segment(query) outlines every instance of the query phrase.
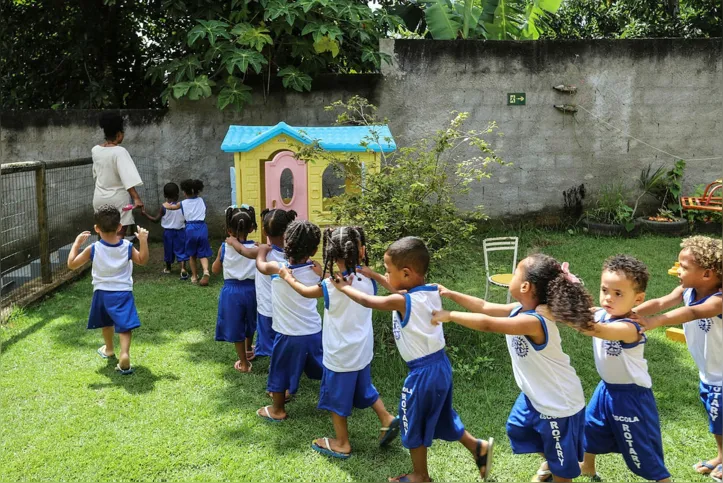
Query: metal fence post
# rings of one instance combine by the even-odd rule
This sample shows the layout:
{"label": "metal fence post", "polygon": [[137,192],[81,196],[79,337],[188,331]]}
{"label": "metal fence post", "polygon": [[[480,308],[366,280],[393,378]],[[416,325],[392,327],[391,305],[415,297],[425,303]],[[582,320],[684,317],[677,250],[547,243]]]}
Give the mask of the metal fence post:
{"label": "metal fence post", "polygon": [[50,258],[50,250],[48,222],[46,179],[46,163],[42,161],[35,173],[36,177],[35,182],[36,188],[37,217],[39,240],[41,276],[42,282],[46,284],[52,283],[52,270]]}

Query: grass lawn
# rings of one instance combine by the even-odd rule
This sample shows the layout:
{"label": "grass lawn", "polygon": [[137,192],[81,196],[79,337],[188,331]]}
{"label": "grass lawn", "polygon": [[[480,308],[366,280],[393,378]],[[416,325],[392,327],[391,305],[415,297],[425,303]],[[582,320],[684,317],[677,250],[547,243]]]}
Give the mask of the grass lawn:
{"label": "grass lawn", "polygon": [[[407,451],[397,441],[384,451],[377,447],[378,422],[372,410],[356,411],[349,421],[354,456],[346,461],[331,460],[310,450],[312,438],[333,434],[329,415],[316,409],[319,382],[304,379],[298,396],[288,407],[290,419],[282,424],[266,423],[255,416],[255,409],[271,402],[265,394],[268,359],[255,360],[252,375],[240,375],[232,367],[236,355],[231,344],[214,342],[217,299],[222,280],[217,276],[208,290],[180,282],[176,276],[161,276],[162,246],[153,244],[150,266],[135,268],[135,298],[143,327],[135,331],[131,354],[136,373],[125,377],[114,372],[115,361],[107,363],[94,352],[102,343],[100,332],[85,330],[92,289],[89,275],[35,307],[16,314],[0,331],[0,480],[232,480],[379,481],[412,470]],[[505,432],[506,417],[518,393],[502,335],[476,333],[450,324],[445,326],[450,357],[455,371],[454,405],[471,434],[497,439],[493,481],[528,481],[539,465],[537,455],[513,456]],[[715,443],[707,428],[707,420],[697,395],[698,373],[684,345],[667,340],[662,329],[651,334],[646,351],[660,413],[667,465],[677,481],[713,481],[692,471],[695,461],[715,456]],[[533,246],[571,265],[571,270],[583,278],[596,301],[601,263],[608,255],[628,252],[647,263],[652,275],[647,297],[658,297],[670,291],[678,281],[665,273],[677,258],[679,239],[648,237],[633,240],[597,239],[580,235],[527,231],[521,233],[522,256]],[[372,375],[388,409],[396,408],[406,368],[393,344],[390,314],[375,313],[376,344]],[[436,481],[478,481],[472,457],[457,443],[436,442],[430,452],[430,473]],[[459,264],[444,267],[432,281],[482,297],[484,290],[482,249],[460,249]],[[563,344],[583,382],[586,397],[590,397],[599,380],[593,361],[591,339],[562,327]],[[607,481],[637,481],[618,454],[599,457],[599,472]],[[490,300],[504,301],[504,293],[497,289]]]}

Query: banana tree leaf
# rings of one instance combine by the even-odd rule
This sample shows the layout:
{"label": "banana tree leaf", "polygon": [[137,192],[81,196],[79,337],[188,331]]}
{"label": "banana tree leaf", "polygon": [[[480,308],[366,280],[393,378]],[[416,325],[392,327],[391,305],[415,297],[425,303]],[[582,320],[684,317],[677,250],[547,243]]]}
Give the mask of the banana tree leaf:
{"label": "banana tree leaf", "polygon": [[426,20],[429,31],[434,39],[439,40],[451,40],[455,39],[462,26],[459,20],[450,3],[444,0],[430,0],[423,3],[426,3],[425,14]]}

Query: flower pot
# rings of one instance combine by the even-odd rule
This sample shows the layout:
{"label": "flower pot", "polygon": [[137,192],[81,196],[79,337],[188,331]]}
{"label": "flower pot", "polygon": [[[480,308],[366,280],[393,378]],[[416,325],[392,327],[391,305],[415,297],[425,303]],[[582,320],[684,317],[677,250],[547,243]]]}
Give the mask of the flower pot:
{"label": "flower pot", "polygon": [[627,238],[637,237],[639,234],[639,225],[636,221],[635,227],[630,231],[626,230],[626,226],[619,224],[610,224],[590,221],[586,219],[583,220],[583,224],[588,234],[603,236],[617,236]]}
{"label": "flower pot", "polygon": [[684,219],[677,219],[669,221],[658,221],[650,220],[646,217],[639,217],[637,220],[642,230],[647,232],[652,233],[670,236],[680,236],[686,234],[688,231],[688,221]]}
{"label": "flower pot", "polygon": [[699,220],[695,220],[693,227],[693,232],[701,234],[710,234],[720,236],[723,232],[723,226],[721,223],[711,222],[706,222]]}

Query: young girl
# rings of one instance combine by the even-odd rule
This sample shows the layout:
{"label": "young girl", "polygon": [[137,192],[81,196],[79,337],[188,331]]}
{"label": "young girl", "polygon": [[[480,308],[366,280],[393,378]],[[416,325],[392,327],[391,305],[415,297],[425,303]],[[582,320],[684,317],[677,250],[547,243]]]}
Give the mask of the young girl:
{"label": "young girl", "polygon": [[331,281],[323,276],[327,271],[334,277],[333,267],[335,263],[343,276],[351,276],[352,286],[369,295],[377,295],[377,286],[375,280],[357,272],[361,261],[367,264],[364,230],[354,227],[341,227],[334,230],[328,229],[324,232],[323,246],[324,272],[320,285],[308,286],[295,279],[291,272],[285,268],[281,269],[279,276],[288,282],[297,293],[308,298],[324,298],[324,314],[322,330],[323,360],[323,373],[318,408],[330,411],[336,435],[335,440],[326,437],[312,441],[312,449],[328,456],[345,459],[351,455],[347,421],[354,407],[361,409],[372,407],[379,418],[382,434],[378,443],[384,447],[399,434],[399,419],[394,417],[388,412],[371,380],[370,364],[373,357],[373,343],[372,310],[355,303],[336,288]]}
{"label": "young girl", "polygon": [[[271,356],[276,333],[273,329],[271,298],[271,277],[263,274],[257,270],[255,281],[256,289],[258,318],[257,323],[257,337],[255,351],[251,353],[248,357],[261,356]],[[296,212],[292,210],[287,211],[280,209],[270,210],[266,209],[261,212],[261,219],[263,228],[271,248],[267,256],[268,262],[284,262],[284,233],[288,226],[297,216]]]}
{"label": "young girl", "polygon": [[[204,200],[198,196],[204,188],[203,182],[199,180],[188,179],[181,182],[181,189],[186,197],[180,204],[163,203],[163,207],[167,210],[182,210],[186,221],[185,236],[185,254],[190,260],[191,274],[191,283],[198,283],[202,286],[208,286],[210,277],[208,258],[212,256],[212,251],[208,239],[208,229],[205,221],[206,215],[206,208]],[[203,277],[198,282],[196,259],[200,260],[203,271]]]}
{"label": "young girl", "polygon": [[[174,210],[167,210],[162,205],[157,216],[153,216],[147,213],[143,207],[142,214],[151,221],[156,222],[160,221],[161,225],[164,230],[163,235],[164,257],[165,267],[163,271],[164,274],[170,274],[172,264],[177,260],[180,264],[180,280],[188,280],[188,274],[185,267],[185,262],[189,259],[185,254],[185,219],[182,211]],[[163,187],[165,202],[174,205],[178,205],[179,193],[179,188],[177,184],[172,182],[167,184]]]}
{"label": "young girl", "polygon": [[473,313],[442,310],[435,312],[432,320],[434,324],[451,321],[475,330],[505,334],[516,381],[522,392],[517,399],[507,422],[507,432],[514,454],[543,453],[549,469],[542,467],[538,474],[540,481],[547,481],[551,473],[553,481],[570,481],[581,474],[579,463],[583,458],[583,437],[585,401],[581,383],[562,348],[560,336],[556,325],[535,312],[537,305],[546,304],[557,320],[564,320],[587,329],[593,321],[591,297],[583,288],[579,281],[554,259],[542,254],[535,254],[522,260],[517,267],[510,285],[510,292],[519,304],[497,304],[439,287],[441,296],[449,298]]}
{"label": "young girl", "polygon": [[247,237],[256,227],[254,207],[235,208],[230,206],[226,211],[226,229],[229,237],[221,246],[212,268],[215,275],[223,271],[224,283],[219,296],[219,301],[215,340],[234,343],[238,358],[233,368],[245,374],[251,371],[251,364],[247,358],[247,352],[250,348],[256,326],[256,294],[254,282],[256,269],[255,260],[258,250],[253,241],[247,241]]}
{"label": "young girl", "polygon": [[[272,278],[271,294],[273,313],[273,329],[277,333],[271,357],[267,388],[273,400],[273,405],[260,408],[257,412],[258,416],[273,422],[285,420],[288,416],[285,410],[286,394],[293,395],[298,389],[301,373],[305,372],[309,378],[320,380],[322,376],[322,355],[321,320],[316,307],[316,301],[300,296],[286,283],[277,276]],[[278,275],[282,266],[286,266],[301,283],[311,286],[319,284],[321,272],[310,258],[317,252],[321,236],[319,227],[307,221],[294,221],[288,227],[284,235],[285,253],[288,262],[267,262],[267,255],[271,248],[267,245],[260,246],[256,263],[257,267],[263,275]]]}

